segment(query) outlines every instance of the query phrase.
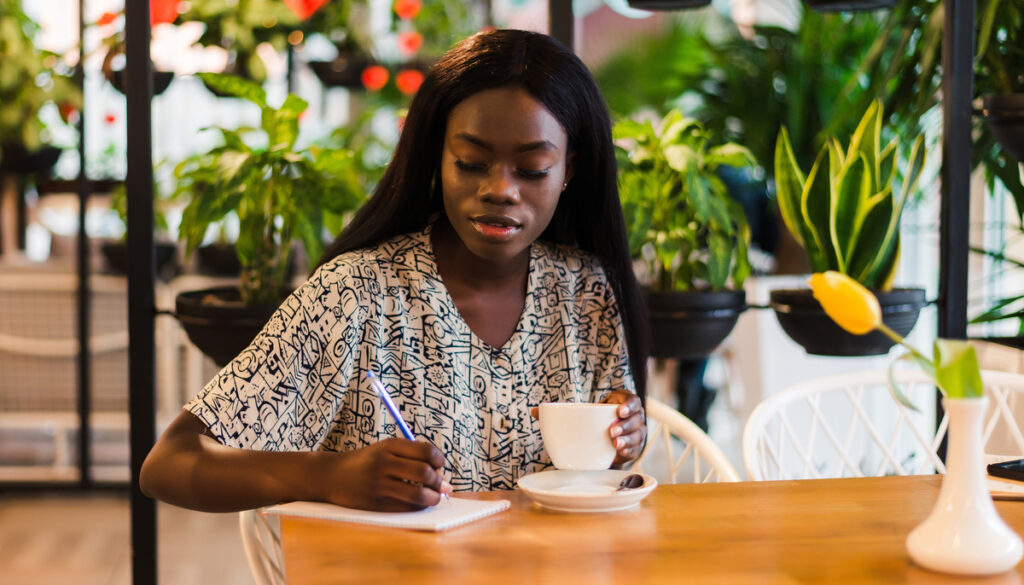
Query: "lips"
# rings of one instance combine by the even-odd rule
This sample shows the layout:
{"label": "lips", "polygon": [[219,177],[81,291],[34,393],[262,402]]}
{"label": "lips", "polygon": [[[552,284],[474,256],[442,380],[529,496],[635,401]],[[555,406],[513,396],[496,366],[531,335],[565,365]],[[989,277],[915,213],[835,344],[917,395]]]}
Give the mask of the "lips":
{"label": "lips", "polygon": [[489,238],[502,239],[508,238],[520,230],[522,226],[518,220],[508,216],[492,214],[482,214],[470,218],[470,220],[476,230],[483,235]]}

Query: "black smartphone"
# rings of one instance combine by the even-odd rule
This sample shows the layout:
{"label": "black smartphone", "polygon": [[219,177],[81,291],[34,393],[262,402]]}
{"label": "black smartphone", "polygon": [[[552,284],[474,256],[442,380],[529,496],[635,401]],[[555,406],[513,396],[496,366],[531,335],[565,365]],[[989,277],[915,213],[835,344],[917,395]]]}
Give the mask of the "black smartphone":
{"label": "black smartphone", "polygon": [[998,463],[988,464],[987,469],[988,473],[993,476],[1020,481],[1024,482],[1024,459],[1019,459]]}

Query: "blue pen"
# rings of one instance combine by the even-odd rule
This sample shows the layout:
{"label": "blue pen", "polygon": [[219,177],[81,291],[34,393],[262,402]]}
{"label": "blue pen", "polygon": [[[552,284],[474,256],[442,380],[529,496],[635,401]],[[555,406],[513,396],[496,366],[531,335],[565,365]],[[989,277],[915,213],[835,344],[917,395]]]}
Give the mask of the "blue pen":
{"label": "blue pen", "polygon": [[[403,436],[410,441],[416,441],[415,437],[411,430],[400,414],[389,393],[372,371],[367,371],[366,376],[369,380],[371,385],[382,400],[391,416],[398,426]],[[448,494],[442,494],[443,499],[448,500]]]}

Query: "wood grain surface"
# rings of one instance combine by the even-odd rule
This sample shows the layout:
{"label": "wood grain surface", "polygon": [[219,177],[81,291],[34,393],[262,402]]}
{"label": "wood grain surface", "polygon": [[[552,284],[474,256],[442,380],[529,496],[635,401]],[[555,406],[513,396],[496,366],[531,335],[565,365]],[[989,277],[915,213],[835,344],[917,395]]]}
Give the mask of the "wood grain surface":
{"label": "wood grain surface", "polygon": [[[392,583],[406,585],[433,584],[547,584],[570,585],[690,583],[840,583],[844,584],[933,583],[1021,583],[1022,565],[1005,574],[979,579],[967,579],[934,573],[914,565],[905,552],[905,536],[928,515],[939,493],[940,475],[851,479],[660,486],[637,508],[619,513],[573,514],[548,511],[535,505],[521,491],[464,494],[460,497],[507,498],[514,503],[509,511],[441,534],[284,517],[282,531],[288,582],[293,585]],[[1000,501],[995,504],[1004,520],[1019,533],[1024,529],[1024,501]]]}

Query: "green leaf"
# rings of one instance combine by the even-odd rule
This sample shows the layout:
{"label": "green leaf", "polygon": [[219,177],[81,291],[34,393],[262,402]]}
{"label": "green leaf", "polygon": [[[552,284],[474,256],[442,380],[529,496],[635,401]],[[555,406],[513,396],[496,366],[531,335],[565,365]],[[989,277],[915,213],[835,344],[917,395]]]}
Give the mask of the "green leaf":
{"label": "green leaf", "polygon": [[798,166],[789,139],[787,130],[784,126],[780,131],[777,139],[775,153],[775,164],[776,196],[781,214],[784,222],[797,243],[806,248],[804,235],[806,230],[801,210],[801,200],[804,189],[805,179]]}
{"label": "green leaf", "polygon": [[832,269],[838,269],[837,253],[830,237],[832,190],[830,174],[831,157],[826,157],[823,149],[812,167],[805,184],[800,207],[805,228],[805,248],[808,252],[812,268],[816,272]]}
{"label": "green leaf", "polygon": [[715,233],[711,233],[708,238],[708,251],[709,253],[707,265],[708,271],[708,280],[711,287],[716,290],[724,288],[729,276],[730,263],[732,254],[732,239],[720,235]]}
{"label": "green leaf", "polygon": [[848,158],[848,166],[843,170],[838,178],[838,185],[832,188],[829,221],[831,227],[830,232],[832,245],[835,251],[840,272],[848,274],[848,263],[856,246],[858,233],[863,217],[863,211],[871,194],[870,163],[862,153],[857,153]]}
{"label": "green leaf", "polygon": [[877,180],[877,189],[883,189],[890,185],[894,178],[899,154],[898,139],[894,138],[883,150],[879,156],[878,167],[876,174]]}
{"label": "green leaf", "polygon": [[[883,267],[887,265],[884,259],[894,255],[895,245],[884,245],[893,215],[893,200],[891,188],[887,186],[883,191],[870,197],[865,205],[865,212],[860,231],[853,245],[847,266],[849,275],[869,288],[877,289],[884,278],[883,270],[872,270],[872,266]],[[877,261],[881,257],[882,261]]]}
{"label": "green leaf", "polygon": [[259,85],[251,81],[235,76],[226,74],[205,72],[197,74],[204,83],[218,92],[247,100],[262,107],[266,107],[266,93]]}
{"label": "green leaf", "polygon": [[674,144],[661,147],[665,159],[669,167],[674,170],[680,172],[686,172],[691,165],[696,165],[698,158],[697,152],[690,146],[679,144]]}
{"label": "green leaf", "polygon": [[902,355],[898,358],[892,360],[887,369],[887,376],[888,386],[890,393],[894,400],[901,404],[905,407],[914,412],[921,412],[905,394],[895,377],[895,365],[900,361],[908,361],[913,358],[913,354],[908,353]]}
{"label": "green leaf", "polygon": [[[867,177],[869,186],[873,187],[876,183],[874,175],[878,166],[878,154],[880,150],[880,137],[882,125],[882,103],[877,99],[872,101],[857,127],[851,139],[846,158],[848,164],[859,155],[864,157],[867,164],[864,172],[868,173]],[[870,192],[876,191],[871,187]]]}
{"label": "green leaf", "polygon": [[934,346],[935,378],[938,385],[948,398],[974,398],[983,396],[983,387],[975,349],[970,343],[961,340],[935,339]]}
{"label": "green leaf", "polygon": [[925,152],[922,136],[918,136],[913,145],[909,161],[909,165],[899,198],[895,201],[884,237],[878,244],[880,252],[875,258],[862,272],[862,277],[854,277],[863,283],[870,281],[883,282],[887,280],[887,276],[894,268],[895,251],[898,247],[898,237],[902,212],[911,192],[915,188],[925,162]]}
{"label": "green leaf", "polygon": [[750,167],[755,167],[757,163],[752,154],[747,148],[732,143],[710,148],[703,162],[709,169],[714,169],[721,165],[739,168]]}

